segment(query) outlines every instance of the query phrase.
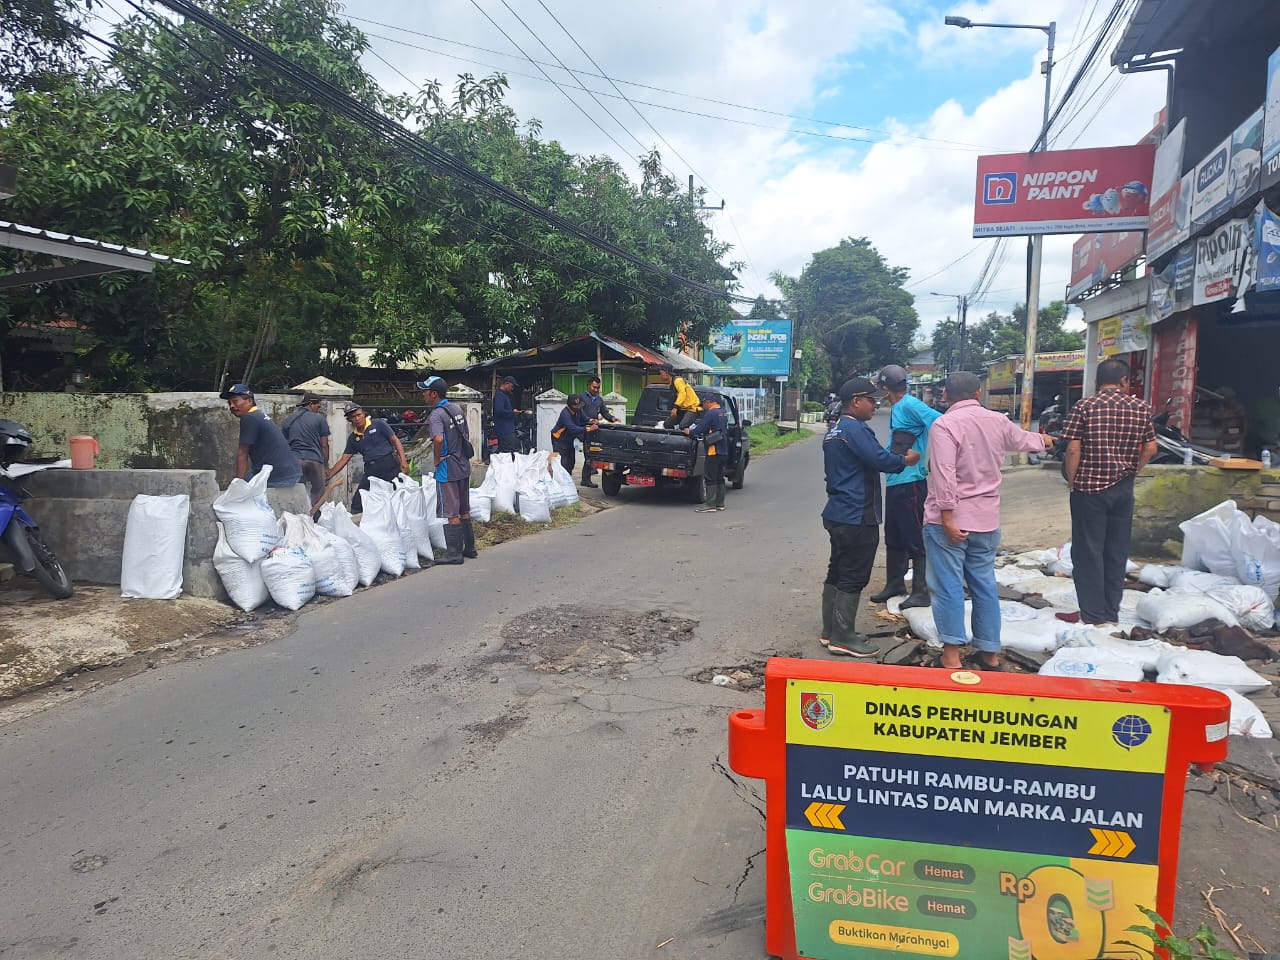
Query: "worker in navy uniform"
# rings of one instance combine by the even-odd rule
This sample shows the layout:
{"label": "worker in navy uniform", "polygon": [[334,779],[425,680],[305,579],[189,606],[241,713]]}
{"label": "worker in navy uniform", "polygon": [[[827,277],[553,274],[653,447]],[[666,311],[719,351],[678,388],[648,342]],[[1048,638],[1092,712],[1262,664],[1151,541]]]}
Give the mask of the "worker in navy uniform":
{"label": "worker in navy uniform", "polygon": [[582,411],[582,397],[578,393],[569,396],[551,433],[553,451],[560,455],[562,466],[572,475],[576,460],[574,441],[579,440],[585,444],[589,432],[594,432],[596,425],[588,423]]}
{"label": "worker in navy uniform", "polygon": [[304,481],[312,500],[312,506],[317,508],[326,488],[326,470],[329,458],[330,440],[330,428],[324,415],[320,413],[322,402],[321,397],[307,393],[299,403],[297,409],[287,417],[281,425],[281,432],[299,459]]}
{"label": "worker in navy uniform", "polygon": [[728,450],[728,417],[714,395],[707,395],[703,402],[703,411],[696,423],[683,431],[690,436],[704,438],[706,442],[705,475],[707,490],[707,500],[705,505],[697,508],[696,512],[703,513],[724,511],[725,485],[725,463]]}
{"label": "worker in navy uniform", "polygon": [[266,486],[273,488],[292,487],[302,481],[302,470],[297,456],[290,447],[279,427],[257,406],[253,392],[246,384],[237,383],[220,393],[220,398],[228,401],[229,410],[239,419],[239,436],[234,477],[246,480],[260,472],[263,466],[270,465],[272,470]]}
{"label": "worker in navy uniform", "polygon": [[353,427],[343,454],[326,475],[326,481],[345,470],[352,457],[359,453],[363,460],[364,476],[352,500],[351,513],[362,513],[361,491],[369,489],[369,478],[373,476],[391,482],[402,472],[407,474],[409,470],[407,459],[400,440],[385,419],[370,419],[362,406],[350,401],[344,408],[344,416]]}
{"label": "worker in navy uniform", "polygon": [[437,516],[445,521],[446,552],[436,557],[436,565],[461,565],[465,559],[477,557],[470,507],[470,488],[471,458],[474,454],[464,413],[461,407],[447,399],[448,384],[442,377],[433,375],[416,384],[430,408],[428,423],[436,465],[434,474],[437,486]]}
{"label": "worker in navy uniform", "polygon": [[516,418],[522,411],[515,408],[513,398],[518,385],[514,376],[505,376],[501,381],[493,399],[492,410],[495,432],[498,442],[496,453],[514,453],[518,451],[516,435]]}
{"label": "worker in navy uniform", "polygon": [[[593,376],[589,379],[586,391],[582,395],[582,412],[589,424],[597,424],[602,420],[612,423],[619,422],[610,412],[601,393],[601,379],[597,376]],[[590,459],[584,452],[584,461],[581,473],[581,485],[594,489],[597,485],[590,480],[595,472]]]}
{"label": "worker in navy uniform", "polygon": [[819,640],[831,653],[871,658],[880,652],[877,647],[856,631],[856,620],[862,592],[869,581],[879,543],[882,508],[880,473],[897,473],[919,461],[920,456],[917,450],[909,450],[903,455],[884,449],[866,422],[874,415],[882,393],[866,377],[853,377],[842,385],[838,394],[844,405],[841,417],[829,430],[822,441],[828,501],[821,515],[830,540],[830,559],[822,597],[822,634]]}

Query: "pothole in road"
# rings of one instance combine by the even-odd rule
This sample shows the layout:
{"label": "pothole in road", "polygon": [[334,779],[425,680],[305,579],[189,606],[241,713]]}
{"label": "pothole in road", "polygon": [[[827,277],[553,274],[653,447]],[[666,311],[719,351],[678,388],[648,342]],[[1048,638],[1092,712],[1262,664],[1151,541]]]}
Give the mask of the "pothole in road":
{"label": "pothole in road", "polygon": [[745,661],[735,664],[708,667],[690,675],[691,680],[744,691],[750,691],[762,688],[764,681],[764,672],[768,662],[773,656],[790,657],[798,657],[802,654],[798,651],[780,651],[773,654],[753,656]]}
{"label": "pothole in road", "polygon": [[654,658],[669,647],[691,640],[699,621],[656,610],[640,613],[620,608],[574,605],[538,608],[508,622],[502,630],[502,648],[493,660],[523,660],[536,671],[545,673],[594,672]]}

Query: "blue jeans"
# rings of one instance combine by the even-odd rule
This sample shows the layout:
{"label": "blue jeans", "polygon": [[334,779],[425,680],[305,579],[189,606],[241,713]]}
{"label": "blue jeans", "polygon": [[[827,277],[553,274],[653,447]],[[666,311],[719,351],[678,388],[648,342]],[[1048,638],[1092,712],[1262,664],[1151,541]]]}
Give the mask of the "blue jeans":
{"label": "blue jeans", "polygon": [[1000,529],[986,533],[971,532],[964,542],[955,545],[949,540],[940,524],[925,524],[924,533],[927,561],[927,580],[932,596],[931,609],[940,638],[946,645],[964,645],[966,641],[964,598],[964,584],[968,586],[973,603],[972,620],[973,646],[981,652],[996,653],[1001,649],[1001,618],[994,571],[994,559],[1001,537]]}

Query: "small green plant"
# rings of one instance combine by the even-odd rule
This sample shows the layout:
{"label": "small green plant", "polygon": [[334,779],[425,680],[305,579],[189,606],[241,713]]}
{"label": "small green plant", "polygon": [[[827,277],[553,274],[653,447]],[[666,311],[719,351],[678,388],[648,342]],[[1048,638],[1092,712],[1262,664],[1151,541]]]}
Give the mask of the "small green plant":
{"label": "small green plant", "polygon": [[[1202,923],[1190,937],[1185,938],[1174,935],[1170,926],[1156,911],[1140,906],[1137,908],[1151,921],[1151,926],[1135,925],[1128,927],[1128,931],[1143,935],[1151,941],[1152,947],[1164,951],[1169,960],[1194,960],[1201,957],[1210,960],[1240,960],[1236,955],[1219,947],[1215,936],[1207,924]],[[1123,940],[1119,943],[1134,947],[1153,957],[1157,956],[1153,949],[1138,943]]]}

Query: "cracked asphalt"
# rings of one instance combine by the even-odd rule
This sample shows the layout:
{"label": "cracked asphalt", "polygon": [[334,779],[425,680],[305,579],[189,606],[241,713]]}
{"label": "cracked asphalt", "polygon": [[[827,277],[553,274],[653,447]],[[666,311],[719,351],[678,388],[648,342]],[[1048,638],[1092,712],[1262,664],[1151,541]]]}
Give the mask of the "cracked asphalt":
{"label": "cracked asphalt", "polygon": [[6,773],[0,852],[0,958],[452,958],[763,957],[764,788],[726,769],[728,712],[761,704],[761,694],[692,680],[710,666],[817,648],[817,600],[827,547],[818,516],[824,498],[816,437],[753,462],[744,490],[730,492],[727,512],[703,515],[654,490],[623,490],[623,504],[571,526],[504,544],[462,567],[430,570],[303,614],[287,638],[205,659],[167,664],[0,727],[0,766]]}

